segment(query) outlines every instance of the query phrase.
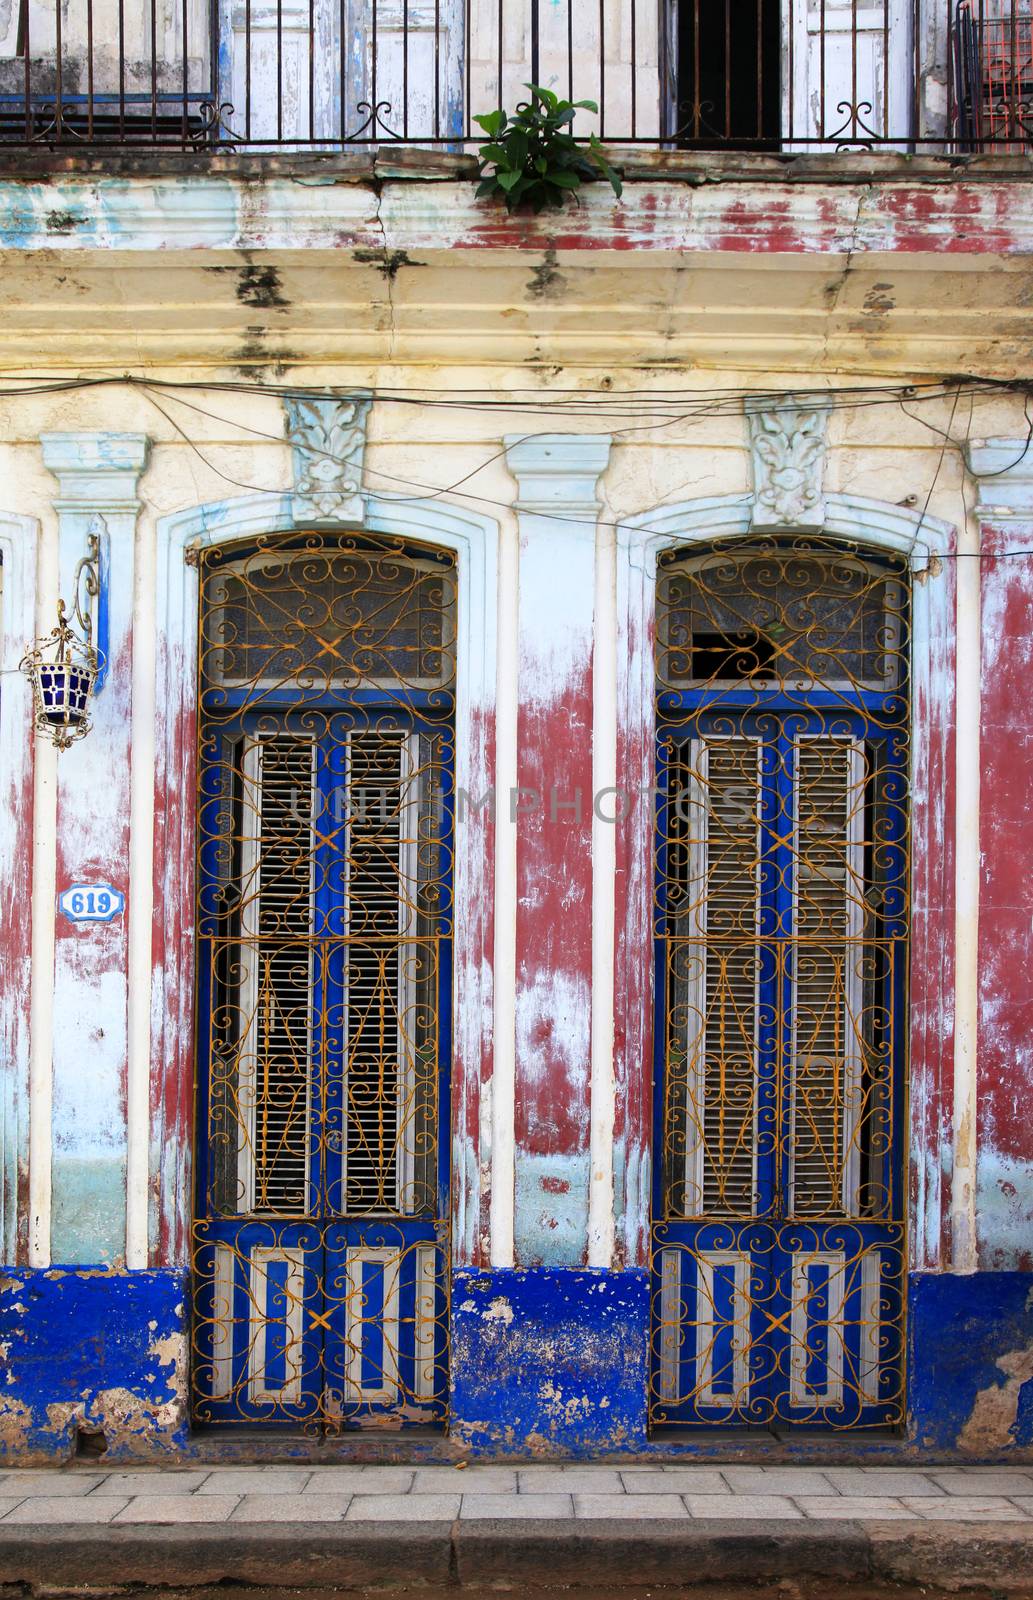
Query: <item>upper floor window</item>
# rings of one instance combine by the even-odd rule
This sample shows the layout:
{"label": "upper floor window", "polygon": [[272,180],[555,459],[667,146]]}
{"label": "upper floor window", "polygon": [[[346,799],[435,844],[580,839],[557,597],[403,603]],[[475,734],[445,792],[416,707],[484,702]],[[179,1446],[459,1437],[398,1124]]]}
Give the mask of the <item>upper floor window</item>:
{"label": "upper floor window", "polygon": [[672,687],[775,689],[780,686],[883,690],[898,687],[904,666],[901,650],[906,591],[900,573],[833,547],[819,551],[803,541],[787,547],[762,541],[740,549],[662,562],[659,582],[660,676]]}
{"label": "upper floor window", "polygon": [[384,688],[449,688],[454,669],[455,596],[440,559],[411,557],[395,549],[352,539],[333,547],[314,537],[307,548],[258,553],[245,562],[214,569],[207,593],[204,670],[214,684],[245,684],[264,689],[302,677],[339,690],[348,685]]}

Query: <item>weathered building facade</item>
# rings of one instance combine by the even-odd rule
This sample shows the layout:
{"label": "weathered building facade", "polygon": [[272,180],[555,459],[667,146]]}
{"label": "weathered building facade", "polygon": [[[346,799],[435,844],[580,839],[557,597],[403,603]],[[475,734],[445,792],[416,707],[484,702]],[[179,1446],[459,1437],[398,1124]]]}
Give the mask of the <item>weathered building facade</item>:
{"label": "weathered building facade", "polygon": [[[1028,1459],[1033,1451],[1033,1146],[1029,1028],[1033,486],[1029,383],[1033,188],[1025,116],[1031,25],[1027,4],[747,5],[737,52],[725,4],[422,7],[296,6],[209,8],[179,0],[135,43],[96,0],[90,15],[32,0],[0,12],[0,418],[3,1270],[0,1440],[8,1460],[321,1456],[394,1458],[638,1456]],[[591,184],[565,210],[525,216],[475,196],[472,116],[515,99],[528,78],[597,101],[624,194]],[[77,584],[99,669],[86,734],[62,750],[39,731],[21,659]]]}

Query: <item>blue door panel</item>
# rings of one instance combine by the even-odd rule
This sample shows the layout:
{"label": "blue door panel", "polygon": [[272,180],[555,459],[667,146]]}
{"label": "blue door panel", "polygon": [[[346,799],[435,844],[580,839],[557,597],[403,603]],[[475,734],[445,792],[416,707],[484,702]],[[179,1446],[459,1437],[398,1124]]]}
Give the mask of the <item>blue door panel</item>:
{"label": "blue door panel", "polygon": [[898,1060],[902,1047],[907,986],[906,741],[896,729],[880,725],[881,704],[820,704],[810,708],[774,692],[760,712],[755,694],[732,693],[718,712],[711,699],[694,712],[687,694],[660,701],[673,720],[658,728],[657,917],[663,929],[670,878],[670,817],[674,803],[670,775],[679,745],[694,737],[754,736],[762,741],[758,803],[759,927],[756,1070],[754,1107],[755,1201],[752,1218],[695,1218],[672,1216],[668,1201],[672,1155],[665,1110],[667,969],[662,935],[657,950],[656,1148],[663,1154],[654,1167],[653,1291],[655,1308],[652,1350],[654,1422],[790,1429],[885,1426],[899,1422],[903,1410],[902,1353],[904,1250],[902,1167],[897,1131],[904,1127],[903,1075],[895,1069],[883,1092],[885,1104],[866,1132],[865,1216],[794,1216],[790,1207],[794,1078],[794,972],[809,954],[795,938],[794,769],[797,740],[815,735],[860,741],[885,798],[874,844],[883,883],[878,938],[856,955],[865,973],[865,1010],[885,1035],[885,1052]]}

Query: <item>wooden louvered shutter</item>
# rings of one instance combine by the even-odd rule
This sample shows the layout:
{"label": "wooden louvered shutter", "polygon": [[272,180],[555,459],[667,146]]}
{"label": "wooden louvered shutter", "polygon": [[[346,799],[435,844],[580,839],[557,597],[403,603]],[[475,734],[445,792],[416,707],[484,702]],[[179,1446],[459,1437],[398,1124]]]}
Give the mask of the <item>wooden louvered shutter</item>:
{"label": "wooden louvered shutter", "polygon": [[802,737],[795,744],[794,821],[794,922],[791,961],[792,1048],[790,1210],[798,1215],[856,1214],[860,1165],[859,1136],[863,1087],[863,1033],[865,786],[865,747],[847,737]]}
{"label": "wooden louvered shutter", "polygon": [[674,968],[684,995],[675,1012],[684,1004],[686,1064],[685,1186],[683,1215],[749,1215],[754,1209],[759,957],[760,785],[760,742],[753,737],[695,738],[682,747],[689,757],[682,792],[688,806],[684,814],[686,893],[676,925],[681,947]]}
{"label": "wooden louvered shutter", "polygon": [[429,893],[438,873],[430,805],[433,741],[415,734],[369,731],[351,733],[348,742],[347,932],[344,1084],[345,1112],[343,1209],[349,1214],[390,1213],[413,1214],[433,1203],[434,1142],[431,1127],[436,1066],[435,1002],[436,952],[428,933]]}
{"label": "wooden louvered shutter", "polygon": [[237,1065],[238,1179],[241,1212],[300,1214],[308,1209],[312,1026],[313,741],[289,736],[246,740],[242,755],[240,952],[238,972],[241,1046]]}

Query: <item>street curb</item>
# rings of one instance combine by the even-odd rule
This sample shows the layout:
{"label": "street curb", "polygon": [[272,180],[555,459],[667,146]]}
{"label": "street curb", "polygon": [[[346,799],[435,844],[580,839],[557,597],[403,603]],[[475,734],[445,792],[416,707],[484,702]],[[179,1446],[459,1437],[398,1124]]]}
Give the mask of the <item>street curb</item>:
{"label": "street curb", "polygon": [[815,1579],[939,1585],[955,1591],[977,1586],[1013,1595],[1033,1594],[1033,1524],[998,1524],[836,1521],[615,1519],[555,1521],[503,1518],[483,1521],[90,1525],[0,1526],[0,1583],[104,1591],[120,1585],[188,1587],[234,1581],[262,1588],[353,1588],[409,1584],[489,1586],[501,1582],[540,1586],[677,1585],[684,1590],[705,1583]]}
{"label": "street curb", "polygon": [[192,1586],[234,1580],[267,1587],[351,1587],[418,1580],[443,1586],[450,1581],[452,1564],[451,1522],[288,1523],[81,1525],[0,1527],[0,1584],[18,1583],[103,1589],[122,1584]]}
{"label": "street curb", "polygon": [[844,1580],[868,1575],[868,1541],[860,1524],[715,1519],[699,1520],[625,1519],[549,1522],[507,1519],[458,1523],[456,1542],[456,1572],[461,1584],[487,1584],[507,1580],[541,1584],[618,1586],[628,1584],[689,1586],[698,1582],[792,1578],[812,1574]]}
{"label": "street curb", "polygon": [[977,1586],[1001,1589],[1007,1594],[1033,1594],[1033,1523],[973,1523],[960,1520],[929,1525],[891,1521],[867,1524],[871,1557],[871,1575],[876,1579],[902,1583],[939,1583],[950,1589]]}

